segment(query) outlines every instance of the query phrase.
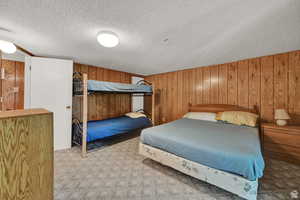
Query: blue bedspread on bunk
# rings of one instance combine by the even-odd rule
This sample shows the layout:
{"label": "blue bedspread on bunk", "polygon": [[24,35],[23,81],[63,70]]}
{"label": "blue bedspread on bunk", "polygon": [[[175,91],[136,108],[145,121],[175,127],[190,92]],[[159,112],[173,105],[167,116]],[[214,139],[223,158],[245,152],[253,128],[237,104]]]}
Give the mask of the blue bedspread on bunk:
{"label": "blue bedspread on bunk", "polygon": [[88,80],[88,91],[103,92],[115,92],[134,93],[152,93],[152,87],[148,85],[127,84],[123,83],[108,82],[102,81]]}
{"label": "blue bedspread on bunk", "polygon": [[135,129],[143,128],[151,126],[151,122],[148,118],[144,117],[136,118],[131,118],[126,116],[123,116],[119,117],[102,120],[94,121],[89,121],[87,125],[87,142],[89,142],[111,136],[123,133],[129,132]]}

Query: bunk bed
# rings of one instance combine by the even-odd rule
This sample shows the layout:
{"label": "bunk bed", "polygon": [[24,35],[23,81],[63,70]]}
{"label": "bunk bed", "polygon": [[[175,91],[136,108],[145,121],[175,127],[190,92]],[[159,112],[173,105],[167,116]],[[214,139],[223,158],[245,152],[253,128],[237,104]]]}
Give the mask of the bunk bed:
{"label": "bunk bed", "polygon": [[[102,81],[88,80],[87,74],[82,74],[76,71],[73,76],[73,97],[78,97],[82,98],[82,120],[73,117],[73,128],[72,141],[74,144],[81,145],[81,153],[84,158],[87,154],[87,143],[97,140],[106,138],[112,136],[130,132],[134,130],[141,129],[152,126],[154,123],[154,104],[155,100],[154,89],[154,85],[144,80],[139,81],[137,84],[130,84]],[[136,111],[143,113],[145,116],[134,118],[125,115],[117,117],[102,120],[98,120],[88,121],[88,96],[91,95],[103,94],[104,93],[109,93],[118,94],[122,93],[134,95],[150,95],[152,100],[151,105],[152,106],[151,115],[143,110]]]}

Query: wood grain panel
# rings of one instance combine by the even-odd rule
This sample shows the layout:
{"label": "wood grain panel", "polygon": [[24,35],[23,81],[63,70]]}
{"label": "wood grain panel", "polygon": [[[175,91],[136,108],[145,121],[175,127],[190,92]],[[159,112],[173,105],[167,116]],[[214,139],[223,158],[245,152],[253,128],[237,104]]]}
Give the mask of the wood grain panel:
{"label": "wood grain panel", "polygon": [[81,64],[81,72],[84,73],[88,74],[89,68],[89,67],[93,67],[94,66],[90,66],[83,64]]}
{"label": "wood grain panel", "polygon": [[190,92],[190,98],[189,102],[196,102],[197,97],[196,96],[196,69],[190,69],[189,71],[190,75],[189,77],[190,89],[191,87]]}
{"label": "wood grain panel", "polygon": [[186,113],[188,111],[189,97],[189,84],[188,80],[189,76],[188,77],[188,72],[189,71],[185,70],[183,72],[183,77],[182,82],[183,86],[182,93],[182,104],[183,110],[182,108],[182,113]]}
{"label": "wood grain panel", "polygon": [[[259,109],[263,121],[274,121],[274,109],[282,106],[288,109],[293,119],[289,123],[300,123],[300,51],[294,51],[294,52],[243,60],[235,62],[206,67],[201,67],[173,72],[151,75],[153,82],[158,84],[161,91],[157,99],[159,103],[158,115],[156,124],[159,124],[180,118],[187,112],[188,103],[196,104],[207,103],[231,104],[241,106],[247,108],[252,108],[255,106]],[[170,110],[170,104],[172,108],[176,107],[176,109]],[[177,98],[173,98],[176,93]]]}
{"label": "wood grain panel", "polygon": [[76,72],[81,72],[81,65],[77,63],[74,63],[73,67],[73,71]]}
{"label": "wood grain panel", "polygon": [[[214,104],[218,104],[219,100],[218,98],[219,94],[219,84],[218,86],[219,80],[219,67],[217,66],[212,66],[210,69],[210,85],[211,87],[210,92],[211,90],[210,95],[210,103]],[[194,100],[193,102],[195,102]]]}
{"label": "wood grain panel", "polygon": [[[196,104],[201,104],[203,99],[203,94],[202,96],[203,90],[203,79],[202,70],[201,68],[197,68],[195,73],[196,75],[196,84],[195,82],[196,86]],[[179,83],[178,84],[179,86]]]}
{"label": "wood grain panel", "polygon": [[[156,113],[157,117],[156,115],[157,122],[161,122],[162,121],[161,119],[162,115],[161,108],[161,81],[159,76],[154,76],[154,80],[151,82],[156,81],[154,82],[155,84],[155,102],[156,100],[155,105]],[[144,105],[145,107],[145,104]]]}
{"label": "wood grain panel", "polygon": [[[168,117],[169,119],[168,111],[169,109],[168,104],[167,100],[168,102],[168,92],[167,87],[168,79],[167,79],[168,77],[166,73],[163,77],[162,75],[162,86],[161,88],[163,93],[163,97],[162,106],[165,108],[161,111],[163,111],[162,118],[163,122],[167,122]],[[186,88],[188,88],[187,81],[186,81],[185,80],[186,86]],[[186,77],[186,80],[189,78],[187,77]],[[186,97],[188,97],[187,95]],[[187,99],[186,100],[187,102]]]}
{"label": "wood grain panel", "polygon": [[[172,87],[173,89],[172,84],[173,82],[172,81],[173,73],[168,73],[166,76],[166,99],[172,99],[172,91],[173,93]],[[166,104],[165,104],[167,107],[167,113],[169,113],[169,115],[166,115],[166,120],[168,121],[172,121],[173,117],[174,117],[173,114],[173,108],[174,100],[172,101],[170,103],[170,101]]]}
{"label": "wood grain panel", "polygon": [[289,99],[288,105],[288,109],[291,115],[292,121],[294,121],[294,123],[298,123],[300,124],[300,78],[300,51],[297,51],[289,53],[289,75],[288,73],[289,79],[289,94],[288,101]]}
{"label": "wood grain panel", "polygon": [[23,109],[24,107],[24,70],[25,66],[24,62],[16,62],[16,74],[15,72],[16,79],[15,77],[16,83],[16,87],[18,90],[18,91],[15,96],[15,109]]}
{"label": "wood grain panel", "polygon": [[280,54],[274,56],[274,107],[275,109],[280,108],[287,108],[288,98],[288,65],[289,60],[288,53],[284,54]]}
{"label": "wood grain panel", "polygon": [[228,82],[227,80],[228,88],[228,102],[226,103],[233,105],[237,105],[238,103],[238,79],[237,74],[238,76],[237,69],[237,64],[235,61],[234,63],[230,63],[228,66]]}
{"label": "wood grain panel", "polygon": [[220,105],[221,104],[227,104],[228,92],[227,88],[228,74],[227,65],[225,64],[219,66],[219,77],[218,81],[219,89],[219,97],[218,97]]}
{"label": "wood grain panel", "polygon": [[170,85],[171,83],[171,92],[172,90],[171,95],[172,93],[171,99],[173,99],[172,103],[171,112],[172,113],[171,118],[172,121],[177,119],[178,107],[177,108],[178,102],[178,98],[177,100],[178,95],[177,93],[178,89],[177,88],[177,84],[173,84],[178,82],[177,79],[177,73],[175,72],[173,72],[170,78],[171,80]]}
{"label": "wood grain panel", "polygon": [[[2,52],[0,49],[0,71],[2,68]],[[2,97],[2,80],[0,80],[0,97]],[[0,100],[0,111],[3,111],[2,106],[3,108],[3,104]]]}
{"label": "wood grain panel", "polygon": [[254,108],[255,105],[260,111],[260,105],[261,95],[260,97],[261,89],[261,78],[260,80],[261,74],[261,70],[260,59],[250,59],[249,62],[249,108]]}
{"label": "wood grain panel", "polygon": [[249,84],[248,75],[249,71],[248,64],[248,60],[243,60],[245,61],[239,61],[238,64],[237,68],[238,74],[238,105],[244,107],[248,108],[249,106]]}
{"label": "wood grain panel", "polygon": [[14,88],[16,85],[16,63],[15,61],[7,60],[2,60],[2,68],[4,68],[5,72],[5,78],[6,79],[2,80],[2,94],[4,99],[3,104],[3,110],[14,110],[15,108],[16,103],[15,100],[16,96],[14,92],[13,93]]}
{"label": "wood grain panel", "polygon": [[261,117],[266,121],[273,121],[274,111],[274,60],[273,56],[268,56],[266,57],[262,57],[261,60]]}
{"label": "wood grain panel", "polygon": [[[178,102],[177,107],[178,113],[177,118],[178,118],[182,117],[184,113],[183,106],[183,89],[184,91],[183,84],[183,71],[178,71],[177,74],[177,87],[178,93],[177,91],[178,96],[177,99],[178,97]],[[158,123],[160,124],[160,120]],[[201,79],[202,81],[202,76]]]}
{"label": "wood grain panel", "polygon": [[[206,104],[210,103],[210,99],[211,85],[210,69],[209,67],[205,67],[204,69],[203,67],[203,103]],[[193,102],[188,102],[191,103]]]}

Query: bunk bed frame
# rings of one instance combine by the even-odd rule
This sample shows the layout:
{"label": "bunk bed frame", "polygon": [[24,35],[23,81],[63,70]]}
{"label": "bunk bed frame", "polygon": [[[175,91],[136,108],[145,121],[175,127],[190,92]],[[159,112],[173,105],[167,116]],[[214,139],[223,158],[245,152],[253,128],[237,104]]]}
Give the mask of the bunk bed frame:
{"label": "bunk bed frame", "polygon": [[[81,156],[83,157],[87,157],[87,133],[88,113],[88,98],[89,94],[88,87],[88,77],[86,73],[78,73],[81,74],[82,86],[82,92],[79,93],[73,92],[73,96],[81,96],[82,98],[82,131],[81,152]],[[145,80],[141,80],[135,85],[147,85],[151,86],[152,90],[151,97],[151,115],[149,115],[146,111],[145,114],[151,119],[153,126],[155,123],[155,89],[154,84],[149,82]],[[92,94],[101,93],[113,93],[118,94],[120,93],[125,94],[123,93],[130,94],[136,96],[138,96],[133,94],[140,94],[145,95],[145,94],[149,95],[149,93],[143,92],[136,92],[132,91],[124,92],[125,91],[119,92],[114,91],[112,92],[106,91],[104,92],[98,91]]]}

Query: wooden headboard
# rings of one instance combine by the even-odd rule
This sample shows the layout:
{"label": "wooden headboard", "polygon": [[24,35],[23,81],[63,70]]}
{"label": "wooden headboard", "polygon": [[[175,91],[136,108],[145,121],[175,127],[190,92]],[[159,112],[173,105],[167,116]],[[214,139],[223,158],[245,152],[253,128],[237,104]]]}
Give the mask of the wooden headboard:
{"label": "wooden headboard", "polygon": [[195,105],[189,104],[189,112],[214,112],[214,113],[226,111],[242,111],[249,112],[253,113],[258,114],[258,111],[256,107],[255,107],[252,109],[244,108],[236,105],[220,104],[197,104]]}

